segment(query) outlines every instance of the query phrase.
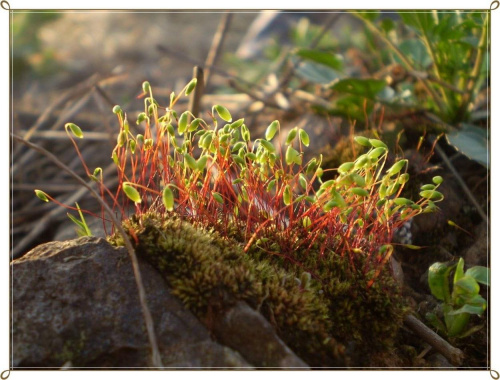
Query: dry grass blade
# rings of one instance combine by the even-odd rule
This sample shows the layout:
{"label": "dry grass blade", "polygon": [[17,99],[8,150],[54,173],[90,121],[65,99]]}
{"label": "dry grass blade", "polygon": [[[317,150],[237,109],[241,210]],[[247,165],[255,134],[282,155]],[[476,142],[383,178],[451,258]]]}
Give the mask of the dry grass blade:
{"label": "dry grass blade", "polygon": [[118,232],[123,237],[125,245],[131,259],[134,275],[138,289],[141,306],[147,330],[152,352],[152,356],[151,361],[153,366],[159,368],[163,368],[154,330],[154,324],[146,299],[146,295],[142,280],[137,257],[134,249],[127,235],[123,229],[120,222],[116,218],[113,211],[109,207],[101,198],[97,192],[79,176],[75,172],[69,168],[50,152],[43,148],[35,144],[31,143],[16,135],[12,135],[13,139],[26,145],[32,149],[46,156],[60,168],[68,173],[88,191],[101,205],[105,210]]}
{"label": "dry grass blade", "polygon": [[206,87],[208,88],[211,75],[210,68],[215,65],[220,54],[224,40],[230,25],[232,18],[232,14],[228,12],[225,12],[222,17],[216,32],[213,38],[212,44],[204,65],[206,68],[205,74],[205,78],[204,82]]}

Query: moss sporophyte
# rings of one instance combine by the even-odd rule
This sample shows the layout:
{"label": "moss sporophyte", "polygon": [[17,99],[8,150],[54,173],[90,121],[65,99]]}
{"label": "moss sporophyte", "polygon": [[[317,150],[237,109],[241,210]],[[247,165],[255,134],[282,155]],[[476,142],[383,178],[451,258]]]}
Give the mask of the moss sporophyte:
{"label": "moss sporophyte", "polygon": [[[422,186],[419,200],[415,201],[400,197],[409,178],[406,159],[396,160],[390,167],[386,167],[389,149],[382,141],[359,136],[353,140],[366,150],[353,161],[336,167],[337,177],[322,181],[323,170],[322,155],[305,162],[304,150],[309,144],[309,137],[303,129],[293,128],[284,140],[274,138],[281,133],[279,120],[268,125],[264,138],[253,139],[243,119],[233,120],[229,111],[221,105],[214,105],[208,121],[186,112],[179,115],[173,108],[181,95],[171,94],[169,106],[162,106],[153,96],[152,87],[145,81],[144,86],[144,112],[138,115],[136,134],[125,112],[117,105],[113,110],[120,126],[116,145],[110,156],[118,168],[119,185],[115,193],[105,186],[100,168],[91,173],[84,162],[86,172],[100,187],[102,196],[111,199],[110,206],[124,216],[132,201],[136,214],[123,220],[123,226],[140,254],[162,272],[177,296],[203,321],[216,304],[226,305],[238,300],[244,300],[257,309],[271,322],[284,340],[312,364],[324,364],[326,359],[341,355],[345,344],[357,343],[370,350],[390,347],[407,309],[387,264],[393,251],[392,239],[395,231],[417,214],[434,211],[443,196],[437,189],[443,179],[435,177],[432,184]],[[84,133],[72,123],[67,125],[68,134],[78,148],[70,131],[77,137],[84,138]],[[115,245],[123,244],[123,237],[113,233],[108,239]],[[192,80],[182,92],[189,93],[197,84]],[[45,201],[54,199],[38,190],[37,195]],[[286,141],[283,147],[273,141]]]}

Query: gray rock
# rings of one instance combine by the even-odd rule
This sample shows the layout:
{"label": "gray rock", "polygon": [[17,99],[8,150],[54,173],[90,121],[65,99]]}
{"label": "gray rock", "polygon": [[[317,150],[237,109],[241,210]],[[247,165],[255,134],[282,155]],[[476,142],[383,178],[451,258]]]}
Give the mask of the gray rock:
{"label": "gray rock", "polygon": [[[54,242],[41,245],[11,263],[12,275],[12,359],[14,368],[39,367],[60,367],[69,362],[74,367],[148,367],[149,347],[131,264],[125,249],[112,247],[104,239],[85,237],[65,242]],[[252,367],[238,353],[213,341],[207,329],[172,295],[160,274],[148,264],[141,262],[140,266],[148,303],[154,322],[163,364],[170,368],[205,368]]]}

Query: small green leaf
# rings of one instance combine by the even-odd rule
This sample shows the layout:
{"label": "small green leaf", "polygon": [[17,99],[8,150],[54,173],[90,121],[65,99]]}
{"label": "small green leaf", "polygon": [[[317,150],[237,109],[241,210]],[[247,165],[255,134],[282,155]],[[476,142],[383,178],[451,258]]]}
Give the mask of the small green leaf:
{"label": "small green leaf", "polygon": [[464,277],[464,262],[463,258],[460,258],[457,264],[457,266],[455,270],[454,278],[453,282],[455,283],[463,277]]}
{"label": "small green leaf", "polygon": [[377,94],[385,88],[387,84],[385,80],[367,79],[349,78],[347,79],[342,79],[335,83],[331,88],[336,91],[360,96],[370,99],[375,99]]}
{"label": "small green leaf", "polygon": [[173,192],[168,185],[163,189],[162,196],[162,200],[166,210],[169,211],[173,211],[174,207],[174,196]]}
{"label": "small green leaf", "polygon": [[34,190],[37,197],[43,201],[45,202],[49,202],[49,201],[48,197],[46,193],[40,190],[36,190],[38,189]]}
{"label": "small green leaf", "polygon": [[454,283],[453,291],[454,295],[461,295],[472,296],[478,294],[480,289],[479,285],[476,280],[472,276],[465,275]]}
{"label": "small green leaf", "polygon": [[297,51],[296,55],[304,59],[310,60],[312,61],[331,68],[336,70],[341,71],[343,67],[342,63],[342,59],[338,58],[338,56],[332,53],[324,52],[320,51],[316,49],[302,49]]}
{"label": "small green leaf", "polygon": [[265,137],[268,141],[272,140],[278,130],[280,126],[280,124],[278,120],[274,120],[267,128],[265,133]]}
{"label": "small green leaf", "polygon": [[299,131],[299,138],[303,145],[304,145],[307,147],[308,147],[310,143],[310,139],[309,136],[305,130],[301,129]]}
{"label": "small green leaf", "polygon": [[122,188],[124,192],[127,196],[130,199],[135,203],[141,203],[141,198],[139,192],[133,187],[131,183],[127,182],[123,182]]}
{"label": "small green leaf", "polygon": [[477,282],[482,284],[485,285],[490,286],[490,269],[486,267],[482,266],[476,266],[471,268],[466,271],[465,275],[473,277]]}
{"label": "small green leaf", "polygon": [[231,122],[232,121],[232,117],[228,109],[223,106],[219,105],[216,105],[212,108],[216,111],[220,118],[227,122]]}
{"label": "small green leaf", "polygon": [[193,91],[197,84],[197,79],[195,78],[193,78],[188,84],[186,87],[185,96],[187,96]]}
{"label": "small green leaf", "polygon": [[76,125],[77,124],[72,123],[68,123],[64,125],[66,129],[69,128],[75,136],[79,138],[83,138],[83,134],[81,128]]}

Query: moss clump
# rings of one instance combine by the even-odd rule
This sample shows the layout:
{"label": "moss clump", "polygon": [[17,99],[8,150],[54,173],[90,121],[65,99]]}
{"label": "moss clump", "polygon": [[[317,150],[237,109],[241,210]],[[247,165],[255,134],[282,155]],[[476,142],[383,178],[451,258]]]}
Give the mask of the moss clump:
{"label": "moss clump", "polygon": [[[327,301],[313,288],[304,288],[299,285],[293,275],[280,268],[273,266],[266,260],[256,261],[242,251],[241,246],[234,241],[224,239],[217,233],[175,218],[163,218],[158,213],[149,212],[139,216],[134,216],[123,223],[126,231],[133,230],[137,241],[131,236],[138,254],[155,266],[164,276],[172,288],[174,294],[203,321],[209,324],[209,313],[216,313],[231,305],[238,300],[244,300],[251,306],[259,310],[275,327],[279,335],[291,348],[312,365],[337,364],[344,347],[327,334],[332,328],[328,315]],[[117,234],[108,238],[114,245],[123,245],[123,239]]]}
{"label": "moss clump", "polygon": [[[382,270],[372,287],[366,286],[374,273],[352,268],[366,268],[366,259],[361,255],[352,259],[329,252],[321,257],[313,251],[297,250],[293,255],[286,258],[264,253],[255,245],[247,254],[242,250],[242,243],[232,238],[223,238],[218,232],[172,217],[166,218],[157,213],[149,212],[139,216],[135,216],[124,222],[125,231],[134,231],[130,238],[135,243],[137,252],[160,270],[177,296],[203,321],[208,324],[210,313],[222,310],[238,300],[243,300],[261,312],[275,327],[281,338],[298,354],[312,366],[329,366],[350,363],[342,357],[345,346],[337,342],[359,344],[358,351],[367,352],[390,347],[399,328],[405,311],[400,293],[388,270]],[[123,245],[122,238],[117,234],[108,238],[114,245]]]}

